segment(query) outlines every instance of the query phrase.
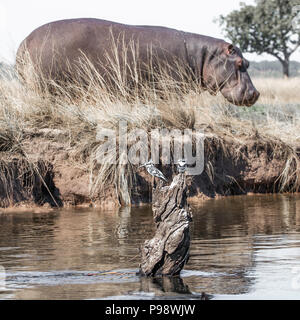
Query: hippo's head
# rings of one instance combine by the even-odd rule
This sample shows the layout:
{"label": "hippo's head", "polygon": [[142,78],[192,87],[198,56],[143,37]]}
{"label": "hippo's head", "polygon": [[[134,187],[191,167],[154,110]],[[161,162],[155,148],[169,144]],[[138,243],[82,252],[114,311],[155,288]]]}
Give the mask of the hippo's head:
{"label": "hippo's head", "polygon": [[223,41],[221,44],[218,44],[218,50],[214,50],[212,55],[208,54],[209,63],[204,63],[203,68],[203,84],[210,92],[214,94],[219,91],[220,91],[227,100],[232,103],[239,106],[251,106],[256,102],[260,94],[259,93],[254,86],[247,71],[249,63],[243,56],[239,48]]}

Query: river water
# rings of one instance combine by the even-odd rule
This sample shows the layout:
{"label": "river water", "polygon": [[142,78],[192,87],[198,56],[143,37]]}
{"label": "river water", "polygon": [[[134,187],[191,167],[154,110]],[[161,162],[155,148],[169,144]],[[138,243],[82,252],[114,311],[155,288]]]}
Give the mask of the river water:
{"label": "river water", "polygon": [[212,299],[300,299],[300,195],[283,195],[272,195],[238,196],[206,201],[193,209],[192,237],[190,259],[179,278],[150,279],[140,278],[136,275],[140,260],[138,248],[145,240],[153,235],[154,229],[152,218],[151,207],[111,210],[81,209],[57,210],[46,212],[14,212],[0,211],[0,299],[170,299],[198,299],[203,291]]}

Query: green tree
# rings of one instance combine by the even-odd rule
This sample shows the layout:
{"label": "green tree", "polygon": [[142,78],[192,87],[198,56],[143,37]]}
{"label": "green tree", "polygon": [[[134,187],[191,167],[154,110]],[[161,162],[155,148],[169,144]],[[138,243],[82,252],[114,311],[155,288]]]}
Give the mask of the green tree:
{"label": "green tree", "polygon": [[226,16],[221,15],[219,18],[220,25],[224,27],[225,36],[231,40],[232,42],[240,47],[242,51],[259,54],[267,53],[277,58],[282,65],[284,76],[289,77],[289,66],[290,56],[300,47],[300,0],[256,0],[256,5],[247,5],[244,3],[240,3],[240,9],[233,11]]}

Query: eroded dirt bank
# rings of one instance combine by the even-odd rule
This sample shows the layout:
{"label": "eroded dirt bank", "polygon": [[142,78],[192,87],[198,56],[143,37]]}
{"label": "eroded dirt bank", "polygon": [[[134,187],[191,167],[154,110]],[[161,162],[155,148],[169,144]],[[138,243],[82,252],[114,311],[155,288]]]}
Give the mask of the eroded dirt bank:
{"label": "eroded dirt bank", "polygon": [[[24,155],[1,152],[0,169],[0,207],[27,206],[72,206],[77,205],[101,207],[123,205],[125,197],[130,198],[130,203],[136,205],[151,202],[151,179],[142,169],[134,168],[133,177],[130,178],[132,186],[124,191],[116,181],[106,182],[101,190],[93,189],[93,175],[98,170],[95,166],[90,170],[89,155],[79,155],[74,153],[74,146],[67,144],[68,138],[62,130],[43,129],[28,132],[23,141]],[[188,178],[190,201],[194,202],[213,197],[251,193],[290,192],[299,192],[300,173],[299,168],[299,152],[279,140],[267,139],[254,133],[253,136],[219,136],[211,132],[206,135],[204,153],[205,157],[204,170],[201,175]],[[175,167],[169,166],[159,167],[170,180],[175,173]],[[130,184],[125,178],[125,184]]]}

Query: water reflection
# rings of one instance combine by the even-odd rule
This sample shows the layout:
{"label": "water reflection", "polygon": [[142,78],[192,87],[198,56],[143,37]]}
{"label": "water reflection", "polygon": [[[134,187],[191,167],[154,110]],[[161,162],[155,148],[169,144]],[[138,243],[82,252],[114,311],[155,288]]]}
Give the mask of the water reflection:
{"label": "water reflection", "polygon": [[[300,237],[300,195],[259,195],[246,197],[234,197],[213,201],[208,201],[197,207],[197,213],[194,217],[195,222],[192,249],[191,264],[201,265],[201,271],[224,270],[228,273],[228,277],[220,277],[208,284],[201,282],[200,286],[205,290],[211,290],[221,295],[228,294],[242,294],[248,298],[262,298],[271,297],[284,298],[284,296],[291,298],[300,298],[300,292],[295,292],[290,285],[292,276],[289,271],[294,264],[299,264],[299,253],[298,249]],[[271,260],[258,259],[266,254],[272,256]],[[257,245],[264,242],[265,246]]]}
{"label": "water reflection", "polygon": [[140,282],[140,291],[147,292],[154,292],[156,296],[162,296],[167,294],[171,296],[175,293],[178,294],[192,294],[192,292],[190,291],[188,286],[186,285],[181,277],[161,277],[151,278],[141,277]]}
{"label": "water reflection", "polygon": [[209,200],[193,208],[191,255],[189,262],[182,274],[182,278],[168,278],[150,279],[140,278],[135,274],[139,265],[139,246],[148,238],[152,237],[154,229],[150,207],[134,208],[124,208],[116,210],[61,210],[44,213],[24,212],[0,212],[0,266],[6,270],[6,288],[0,292],[0,298],[35,299],[80,299],[87,298],[124,297],[132,298],[139,292],[139,298],[146,298],[175,296],[187,299],[196,294],[196,298],[201,298],[201,292],[212,294],[214,298],[222,297],[247,298],[275,297],[300,298],[300,292],[292,286],[295,275],[292,271],[299,267],[300,221],[300,195],[261,195],[259,196],[244,196],[215,200]]}

